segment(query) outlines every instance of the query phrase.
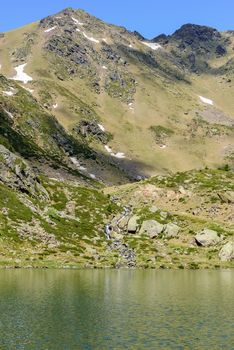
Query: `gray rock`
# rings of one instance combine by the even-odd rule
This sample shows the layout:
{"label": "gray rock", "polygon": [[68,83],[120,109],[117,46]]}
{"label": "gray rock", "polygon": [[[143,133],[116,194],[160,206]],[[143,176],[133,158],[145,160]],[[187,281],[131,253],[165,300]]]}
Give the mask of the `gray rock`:
{"label": "gray rock", "polygon": [[138,222],[139,218],[137,215],[133,215],[129,220],[128,222],[127,231],[130,233],[136,233],[137,230],[139,226]]}
{"label": "gray rock", "polygon": [[0,170],[1,168],[0,176],[0,180],[9,187],[17,189],[21,192],[33,195],[38,197],[42,199],[48,199],[49,196],[46,190],[40,182],[40,178],[36,175],[27,162],[20,157],[10,151],[2,145],[0,145]]}
{"label": "gray rock", "polygon": [[234,260],[234,241],[229,241],[231,242],[227,242],[222,248],[219,253],[219,257],[221,261],[229,261]]}
{"label": "gray rock", "polygon": [[160,211],[160,216],[162,219],[166,219],[168,215],[168,213],[163,211],[161,213]]}
{"label": "gray rock", "polygon": [[179,232],[180,228],[178,225],[171,223],[169,223],[165,225],[164,232],[167,237],[172,238],[177,236]]}
{"label": "gray rock", "polygon": [[222,237],[219,237],[216,231],[208,229],[204,229],[195,236],[195,240],[197,244],[198,245],[206,247],[215,245],[219,243],[222,239]]}
{"label": "gray rock", "polygon": [[218,195],[220,198],[222,202],[227,203],[234,203],[234,191],[228,191],[220,193]]}
{"label": "gray rock", "polygon": [[86,138],[91,136],[95,138],[104,144],[106,144],[108,141],[110,136],[111,135],[106,132],[100,129],[100,128],[97,121],[95,120],[86,120],[82,119],[79,123],[74,129],[74,131]]}
{"label": "gray rock", "polygon": [[152,213],[156,213],[158,210],[159,209],[155,206],[153,206],[148,210]]}
{"label": "gray rock", "polygon": [[119,228],[123,230],[124,229],[126,228],[128,223],[129,217],[130,216],[126,216],[124,217],[119,221],[118,226]]}
{"label": "gray rock", "polygon": [[145,220],[142,225],[139,233],[142,234],[146,234],[150,236],[150,238],[154,238],[159,235],[163,231],[164,227],[164,225],[163,225],[158,222],[154,220]]}

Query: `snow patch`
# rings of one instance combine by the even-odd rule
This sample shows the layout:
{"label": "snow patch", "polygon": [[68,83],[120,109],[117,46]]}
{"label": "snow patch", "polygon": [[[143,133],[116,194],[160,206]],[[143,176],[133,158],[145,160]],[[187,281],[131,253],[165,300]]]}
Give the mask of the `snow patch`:
{"label": "snow patch", "polygon": [[158,43],[144,42],[143,42],[141,43],[147,46],[153,50],[157,50],[163,47],[159,44]]}
{"label": "snow patch", "polygon": [[200,100],[204,103],[211,105],[213,105],[213,101],[210,99],[206,98],[202,96],[199,96]]}
{"label": "snow patch", "polygon": [[78,167],[80,171],[86,171],[88,169],[82,166],[80,166]]}
{"label": "snow patch", "polygon": [[80,164],[78,160],[76,160],[78,159],[74,157],[70,157],[71,162],[75,165],[78,166],[80,166]]}
{"label": "snow patch", "polygon": [[34,91],[33,89],[23,87],[23,88],[32,94]]}
{"label": "snow patch", "polygon": [[82,33],[86,39],[92,42],[99,43],[100,41],[92,37],[90,37],[84,32],[82,32]]}
{"label": "snow patch", "polygon": [[13,96],[14,94],[15,93],[11,90],[9,91],[2,91],[3,94],[7,96]]}
{"label": "snow patch", "polygon": [[98,128],[99,127],[101,131],[105,132],[105,129],[103,125],[102,124],[98,124]]}
{"label": "snow patch", "polygon": [[76,29],[77,32],[81,32],[81,30],[77,28]]}
{"label": "snow patch", "polygon": [[95,179],[96,179],[96,176],[93,174],[89,174],[90,178]]}
{"label": "snow patch", "polygon": [[56,104],[53,104],[53,108],[56,109],[58,106],[57,102]]}
{"label": "snow patch", "polygon": [[104,147],[108,153],[112,153],[112,149],[107,145],[104,146]]}
{"label": "snow patch", "polygon": [[165,149],[166,147],[166,145],[160,145],[160,147],[159,145],[160,149]]}
{"label": "snow patch", "polygon": [[70,157],[71,162],[75,165],[76,165],[79,170],[82,171],[86,171],[87,169],[85,167],[81,166],[79,162],[76,157]]}
{"label": "snow patch", "polygon": [[14,117],[10,112],[5,109],[4,108],[4,112],[12,119],[14,119]]}
{"label": "snow patch", "polygon": [[113,157],[121,159],[126,158],[124,153],[120,152],[116,152],[118,153],[111,153],[111,154]]}
{"label": "snow patch", "polygon": [[24,69],[27,64],[28,63],[23,63],[25,64],[20,65],[16,67],[15,66],[16,74],[13,78],[11,78],[12,80],[21,81],[25,84],[29,83],[28,82],[33,80],[33,78],[29,76],[29,75],[24,72]]}
{"label": "snow patch", "polygon": [[48,29],[47,29],[43,32],[47,33],[52,31],[57,28],[56,27],[55,25],[54,27],[52,27]]}
{"label": "snow patch", "polygon": [[106,38],[102,38],[102,41],[106,43],[108,43],[107,39]]}
{"label": "snow patch", "polygon": [[120,152],[114,153],[111,148],[107,145],[104,146],[108,153],[110,153],[112,157],[118,158],[121,159],[126,158],[124,153],[122,152]]}
{"label": "snow patch", "polygon": [[105,70],[109,69],[104,65],[101,67]]}
{"label": "snow patch", "polygon": [[85,25],[83,24],[85,23],[79,22],[79,20],[78,20],[73,17],[71,17],[75,24],[83,26],[81,25]]}
{"label": "snow patch", "polygon": [[129,43],[129,48],[133,48],[134,47],[130,44]]}

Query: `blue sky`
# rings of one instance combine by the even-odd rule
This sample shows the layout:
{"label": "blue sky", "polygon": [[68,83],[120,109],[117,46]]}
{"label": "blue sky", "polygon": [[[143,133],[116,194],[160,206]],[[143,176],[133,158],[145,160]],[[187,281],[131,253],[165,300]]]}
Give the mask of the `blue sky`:
{"label": "blue sky", "polygon": [[124,26],[130,30],[136,30],[143,34],[146,38],[151,38],[161,33],[169,34],[179,28],[182,24],[189,23],[203,24],[215,27],[221,30],[234,29],[234,23],[233,19],[234,9],[234,0],[1,0],[0,23],[0,31],[6,31],[15,28],[42,18],[50,14],[53,14],[67,7],[81,8],[94,15],[110,23]]}

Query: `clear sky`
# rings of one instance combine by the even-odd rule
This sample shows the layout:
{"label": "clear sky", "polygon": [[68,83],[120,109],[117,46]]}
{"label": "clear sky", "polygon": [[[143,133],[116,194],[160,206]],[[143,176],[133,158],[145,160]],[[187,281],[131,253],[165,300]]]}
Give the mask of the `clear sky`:
{"label": "clear sky", "polygon": [[124,26],[130,30],[136,30],[143,34],[146,38],[151,38],[161,33],[171,34],[183,24],[188,23],[204,24],[215,27],[220,30],[234,29],[234,0],[1,0],[0,11],[0,31],[6,31],[15,28],[42,18],[48,15],[53,14],[67,7],[80,8],[85,10],[91,14],[110,23]]}

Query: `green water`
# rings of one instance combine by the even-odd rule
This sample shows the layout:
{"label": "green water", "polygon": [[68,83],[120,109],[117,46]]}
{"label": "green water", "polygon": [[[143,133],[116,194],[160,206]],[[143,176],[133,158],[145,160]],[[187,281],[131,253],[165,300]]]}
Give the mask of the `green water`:
{"label": "green water", "polygon": [[216,271],[189,271],[119,270],[115,271],[79,270],[70,271],[52,270],[48,271],[24,270],[1,270],[0,275],[0,350],[7,350],[25,349],[30,350],[65,350],[140,349],[207,349],[211,350],[220,349],[234,349],[234,270]]}

